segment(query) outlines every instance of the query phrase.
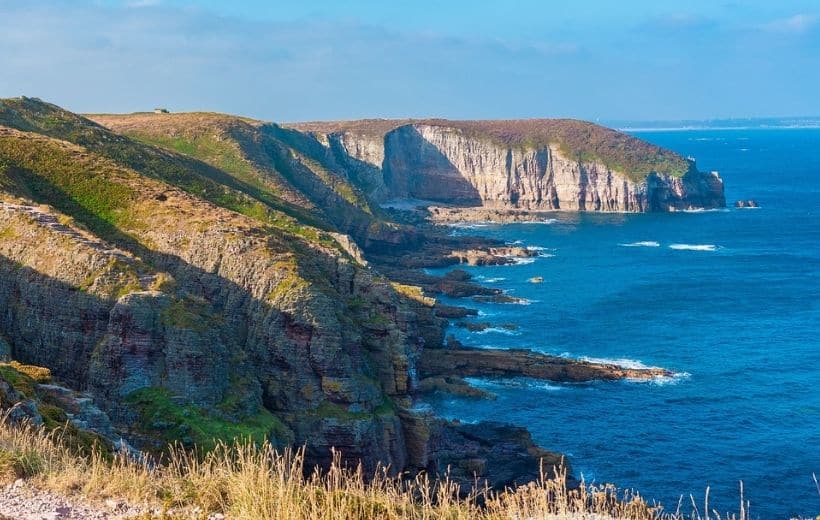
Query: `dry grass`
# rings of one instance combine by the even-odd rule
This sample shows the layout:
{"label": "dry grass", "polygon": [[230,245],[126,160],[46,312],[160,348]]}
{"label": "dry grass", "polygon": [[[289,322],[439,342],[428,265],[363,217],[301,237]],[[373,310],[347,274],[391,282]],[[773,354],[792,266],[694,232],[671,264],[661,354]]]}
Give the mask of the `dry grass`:
{"label": "dry grass", "polygon": [[290,451],[279,453],[268,444],[261,447],[249,444],[221,445],[208,454],[198,457],[174,448],[167,464],[153,464],[120,455],[111,460],[98,454],[78,455],[63,444],[60,437],[29,426],[14,426],[3,420],[0,426],[0,474],[7,479],[29,478],[33,485],[63,493],[74,493],[93,499],[113,498],[160,508],[204,512],[221,512],[231,519],[415,519],[419,520],[448,519],[545,519],[690,519],[747,518],[743,506],[739,516],[685,514],[666,514],[650,506],[637,494],[619,492],[612,486],[598,487],[582,485],[578,491],[567,490],[564,472],[555,479],[543,479],[528,486],[498,493],[485,490],[460,497],[457,485],[446,480],[434,482],[422,474],[414,479],[395,479],[383,470],[371,475],[335,464],[327,471],[305,475],[302,453]]}

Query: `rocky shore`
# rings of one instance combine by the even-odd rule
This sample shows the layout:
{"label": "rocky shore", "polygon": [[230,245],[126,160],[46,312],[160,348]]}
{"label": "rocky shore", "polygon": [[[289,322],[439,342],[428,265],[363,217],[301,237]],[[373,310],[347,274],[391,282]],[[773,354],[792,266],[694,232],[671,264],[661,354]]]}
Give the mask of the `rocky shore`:
{"label": "rocky shore", "polygon": [[435,224],[487,223],[499,223],[497,224],[551,222],[557,213],[553,210],[546,211],[477,207],[429,206],[424,211],[426,220]]}
{"label": "rocky shore", "polygon": [[672,377],[673,373],[663,368],[627,368],[614,364],[590,362],[542,354],[531,350],[521,349],[483,349],[458,346],[452,348],[424,349],[417,365],[422,382],[425,378],[449,376],[470,377],[525,377],[561,383],[574,383],[595,381],[632,380],[645,380]]}

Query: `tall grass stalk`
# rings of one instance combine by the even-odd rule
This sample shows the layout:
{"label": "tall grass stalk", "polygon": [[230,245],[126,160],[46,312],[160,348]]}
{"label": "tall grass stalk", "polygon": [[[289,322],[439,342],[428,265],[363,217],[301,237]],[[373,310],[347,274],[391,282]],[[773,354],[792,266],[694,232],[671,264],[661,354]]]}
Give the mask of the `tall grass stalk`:
{"label": "tall grass stalk", "polygon": [[612,485],[596,486],[583,483],[576,489],[568,489],[566,470],[558,468],[554,478],[547,478],[547,468],[542,468],[540,480],[527,485],[499,492],[479,487],[464,495],[458,485],[447,478],[433,479],[424,474],[413,477],[396,478],[384,467],[372,474],[365,474],[361,467],[352,468],[344,465],[337,453],[329,469],[305,471],[304,451],[287,449],[279,452],[268,443],[260,445],[249,443],[219,444],[211,452],[195,454],[176,446],[170,447],[166,462],[157,463],[120,454],[112,458],[97,452],[82,454],[72,450],[58,434],[27,425],[15,425],[2,418],[0,422],[0,475],[6,481],[25,477],[36,487],[97,500],[112,498],[163,510],[219,512],[231,519],[250,520],[342,519],[483,520],[556,520],[563,519],[686,520],[726,519],[747,520],[748,508],[742,498],[739,516],[709,512],[708,489],[702,517],[695,505],[690,514],[663,512],[660,507],[648,503],[637,493],[619,491]]}

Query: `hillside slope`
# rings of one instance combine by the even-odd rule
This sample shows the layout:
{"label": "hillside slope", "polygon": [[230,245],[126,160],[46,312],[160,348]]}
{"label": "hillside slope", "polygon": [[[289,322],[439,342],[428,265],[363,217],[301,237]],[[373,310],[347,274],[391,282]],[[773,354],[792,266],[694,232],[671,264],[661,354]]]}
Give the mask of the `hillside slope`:
{"label": "hillside slope", "polygon": [[[30,124],[14,124],[15,104],[0,102],[0,218],[0,332],[14,359],[50,367],[55,376],[75,388],[90,390],[118,426],[144,444],[159,447],[171,439],[200,444],[238,435],[271,436],[277,444],[308,443],[311,464],[329,460],[329,446],[339,447],[352,460],[390,463],[398,470],[408,466],[409,452],[399,411],[408,404],[414,356],[422,342],[420,315],[387,281],[359,265],[315,229],[301,224],[294,230],[208,202],[213,190],[198,197],[159,178],[165,171],[150,167],[157,155],[161,164],[185,164],[185,157],[159,153],[116,136],[117,156],[106,133],[87,147],[54,138],[49,133],[74,137],[77,143],[92,141],[86,133],[102,132],[78,118],[79,124],[65,123],[67,113],[47,104],[28,101],[27,113],[44,122],[60,120],[57,130],[35,134]],[[219,191],[244,205],[246,197],[218,184]],[[195,169],[186,169],[173,180],[201,179]]]}
{"label": "hillside slope", "polygon": [[350,235],[363,249],[381,249],[388,247],[413,245],[416,238],[410,230],[387,222],[380,218],[378,207],[371,204],[361,191],[336,169],[325,167],[320,160],[291,146],[270,131],[271,125],[241,117],[206,113],[173,114],[90,115],[92,120],[117,133],[131,138],[138,143],[159,147],[199,161],[226,173],[238,183],[249,187],[243,191],[276,209],[280,209],[301,222]]}

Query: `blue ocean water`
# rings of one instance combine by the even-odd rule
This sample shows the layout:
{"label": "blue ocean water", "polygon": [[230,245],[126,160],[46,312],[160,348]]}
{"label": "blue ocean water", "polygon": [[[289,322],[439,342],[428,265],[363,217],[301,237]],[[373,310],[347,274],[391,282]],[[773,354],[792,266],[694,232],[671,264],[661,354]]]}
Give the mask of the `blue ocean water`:
{"label": "blue ocean water", "polygon": [[[491,419],[527,426],[541,446],[569,454],[575,475],[636,490],[674,510],[681,496],[694,495],[701,505],[706,487],[711,487],[710,504],[721,512],[738,510],[741,479],[755,519],[820,515],[820,498],[811,474],[820,468],[820,130],[764,130],[676,131],[636,133],[641,138],[696,158],[700,169],[719,170],[725,182],[727,201],[754,198],[763,208],[687,213],[642,215],[557,213],[545,224],[488,225],[454,229],[453,233],[477,233],[544,249],[544,256],[520,265],[466,268],[480,281],[529,300],[530,304],[469,304],[482,312],[476,321],[518,325],[517,331],[497,329],[477,333],[455,328],[450,329],[464,344],[492,348],[527,347],[549,353],[666,367],[680,374],[670,381],[560,385],[526,381],[476,381],[499,396],[493,401],[434,395],[428,401],[441,415],[468,421]],[[534,275],[544,277],[542,285],[527,282]]]}

